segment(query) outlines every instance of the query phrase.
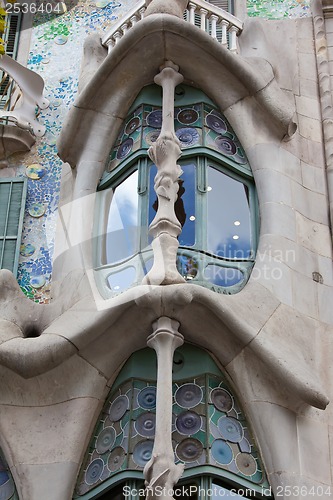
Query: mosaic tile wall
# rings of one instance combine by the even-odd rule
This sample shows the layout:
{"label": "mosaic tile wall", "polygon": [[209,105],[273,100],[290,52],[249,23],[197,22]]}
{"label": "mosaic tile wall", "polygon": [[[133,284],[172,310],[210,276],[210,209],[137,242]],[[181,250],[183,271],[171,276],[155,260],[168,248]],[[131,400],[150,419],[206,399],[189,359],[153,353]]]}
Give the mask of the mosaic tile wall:
{"label": "mosaic tile wall", "polygon": [[87,35],[97,30],[104,31],[135,4],[136,0],[109,1],[105,0],[75,2],[75,6],[69,6],[67,14],[59,16],[41,15],[35,16],[28,63],[28,67],[41,75],[45,82],[45,96],[50,102],[50,106],[39,114],[39,119],[46,127],[46,132],[43,138],[38,141],[30,153],[25,155],[16,155],[10,161],[9,168],[0,175],[10,176],[28,176],[28,191],[18,275],[18,281],[25,295],[39,303],[48,303],[50,299],[50,285],[57,209],[58,205],[62,162],[57,155],[56,142],[65,116],[73,102],[77,91],[78,79],[83,42]]}
{"label": "mosaic tile wall", "polygon": [[310,6],[310,0],[247,0],[248,15],[251,17],[261,17],[269,19],[295,18],[300,17],[306,17],[311,15]]}
{"label": "mosaic tile wall", "polygon": [[[9,167],[1,172],[1,176],[28,176],[28,192],[18,275],[18,281],[24,293],[30,298],[40,303],[48,303],[50,298],[50,284],[52,269],[52,261],[62,162],[57,156],[56,141],[65,116],[72,104],[76,95],[83,43],[86,36],[97,29],[103,31],[136,4],[138,0],[90,0],[77,1],[69,6],[68,12],[60,16],[52,17],[46,14],[35,15],[28,67],[41,75],[46,82],[45,95],[50,101],[50,106],[39,114],[39,118],[47,127],[46,135],[38,141],[30,153],[25,155],[16,155],[10,160]],[[271,1],[248,0],[248,15],[277,19],[288,17],[308,16],[310,13],[309,0],[285,0]]]}

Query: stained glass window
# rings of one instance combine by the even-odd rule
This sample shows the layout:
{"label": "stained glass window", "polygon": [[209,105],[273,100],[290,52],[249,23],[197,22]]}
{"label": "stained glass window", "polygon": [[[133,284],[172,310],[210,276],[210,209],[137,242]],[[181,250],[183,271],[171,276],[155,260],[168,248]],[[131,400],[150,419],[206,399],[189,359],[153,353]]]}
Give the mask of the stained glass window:
{"label": "stained glass window", "polygon": [[[226,484],[234,485],[234,492],[242,485],[256,492],[260,498],[264,498],[263,491],[269,488],[261,458],[245,416],[235,393],[208,354],[193,346],[185,345],[178,349],[174,361],[173,410],[172,439],[176,463],[183,463],[187,474],[197,476],[203,474],[214,478],[215,488],[226,488]],[[155,433],[156,391],[156,378],[155,353],[147,348],[132,355],[117,379],[103,409],[91,440],[88,452],[82,467],[76,489],[75,498],[92,498],[91,493],[97,487],[99,492],[103,483],[107,489],[126,473],[127,477],[142,478],[142,472],[152,453]],[[203,498],[192,489],[194,498]]]}
{"label": "stained glass window", "polygon": [[[186,86],[182,86],[176,90],[175,129],[183,153],[179,161],[183,174],[179,178],[179,190],[174,210],[182,228],[180,235],[177,265],[179,272],[187,281],[210,288],[220,293],[235,293],[245,285],[254,263],[257,237],[256,214],[256,198],[252,174],[245,152],[228,121],[205,95]],[[107,298],[141,282],[152,265],[153,255],[148,228],[156,215],[158,202],[154,189],[154,180],[157,170],[148,157],[147,150],[158,138],[162,124],[161,96],[154,85],[141,93],[125,121],[107,161],[106,170],[99,187],[102,192],[102,202],[98,207],[100,244],[96,256],[95,270],[102,294]],[[107,215],[101,221],[100,213]],[[152,94],[151,104],[147,104]]]}

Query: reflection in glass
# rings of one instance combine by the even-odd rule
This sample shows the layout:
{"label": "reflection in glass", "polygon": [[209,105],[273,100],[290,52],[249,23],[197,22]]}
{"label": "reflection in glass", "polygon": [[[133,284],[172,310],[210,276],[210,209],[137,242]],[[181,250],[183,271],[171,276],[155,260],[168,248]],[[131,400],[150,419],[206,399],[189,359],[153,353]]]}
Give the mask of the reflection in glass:
{"label": "reflection in glass", "polygon": [[135,254],[138,248],[138,237],[139,233],[138,220],[138,194],[137,190],[138,182],[138,173],[136,170],[126,179],[113,190],[113,196],[111,201],[107,225],[106,244],[106,256],[107,264],[112,264],[123,260]]}
{"label": "reflection in glass", "polygon": [[248,259],[251,255],[250,213],[248,199],[248,188],[242,183],[220,172],[212,167],[207,167],[208,179],[208,185],[211,189],[207,189],[208,203],[208,211],[207,218],[208,224],[207,233],[208,243],[207,250],[211,253],[220,257],[243,259]]}
{"label": "reflection in glass", "polygon": [[107,279],[109,287],[115,292],[120,292],[130,287],[135,280],[136,276],[136,269],[133,267],[128,267],[124,269],[109,275]]}
{"label": "reflection in glass", "polygon": [[[182,226],[182,231],[178,238],[180,246],[193,246],[195,242],[195,191],[196,187],[195,174],[195,164],[187,164],[181,166],[183,173],[179,180],[179,188],[177,201],[175,203],[175,212],[178,219]],[[157,171],[156,166],[152,165],[150,169],[149,178],[149,212],[148,216],[150,224],[155,216],[158,206],[158,201],[154,189],[154,181]]]}
{"label": "reflection in glass", "polygon": [[218,484],[214,482],[212,484],[212,493],[211,500],[220,500],[221,498],[226,499],[243,500],[241,499],[248,498],[254,498],[254,494],[250,497],[244,495],[245,491],[251,492],[249,490],[245,488],[239,492],[243,492],[243,496],[236,493],[237,489],[232,489],[232,491],[228,489],[224,488]]}
{"label": "reflection in glass", "polygon": [[193,279],[197,276],[198,270],[198,263],[196,259],[195,258],[184,255],[177,255],[177,268],[180,274],[188,281]]}
{"label": "reflection in glass", "polygon": [[178,500],[186,500],[184,499],[198,500],[199,498],[198,494],[199,492],[199,485],[195,484],[190,484],[178,485],[178,484],[174,486],[175,493],[177,493],[178,494],[174,497]]}
{"label": "reflection in glass", "polygon": [[209,264],[205,269],[204,273],[205,279],[214,284],[218,286],[229,287],[234,285],[242,281],[244,277],[242,272],[240,270],[233,268],[222,267],[214,264]]}

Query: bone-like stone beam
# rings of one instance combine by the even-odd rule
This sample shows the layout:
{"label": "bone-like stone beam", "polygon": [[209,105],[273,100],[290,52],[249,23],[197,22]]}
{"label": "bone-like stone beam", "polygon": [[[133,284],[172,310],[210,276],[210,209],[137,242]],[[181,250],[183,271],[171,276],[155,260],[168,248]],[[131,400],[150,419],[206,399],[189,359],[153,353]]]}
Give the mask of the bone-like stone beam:
{"label": "bone-like stone beam", "polygon": [[183,464],[174,464],[174,455],[171,436],[172,430],[172,373],[173,357],[175,349],[183,344],[184,337],[178,332],[179,323],[167,317],[160,317],[153,325],[154,332],[147,338],[147,345],[156,351],[157,359],[157,386],[156,409],[156,424],[155,437],[152,456],[144,469],[144,475],[147,488],[149,492],[148,498],[153,500],[161,497],[161,491],[165,492],[162,498],[173,498],[170,493],[182,474],[184,469]]}
{"label": "bone-like stone beam", "polygon": [[159,285],[181,283],[185,281],[178,271],[176,265],[177,251],[179,244],[177,237],[181,231],[181,225],[176,216],[174,207],[179,187],[178,180],[182,171],[177,162],[181,154],[180,142],[175,134],[174,125],[174,99],[175,87],[183,81],[183,77],[178,71],[178,67],[168,60],[161,69],[160,73],[155,77],[154,82],[163,87],[162,120],[161,132],[157,140],[148,150],[148,154],[152,161],[156,164],[157,170],[154,187],[158,200],[158,207],[156,215],[149,228],[149,234],[154,238],[152,245],[154,256],[154,262],[152,268],[143,280],[143,284],[154,284]]}

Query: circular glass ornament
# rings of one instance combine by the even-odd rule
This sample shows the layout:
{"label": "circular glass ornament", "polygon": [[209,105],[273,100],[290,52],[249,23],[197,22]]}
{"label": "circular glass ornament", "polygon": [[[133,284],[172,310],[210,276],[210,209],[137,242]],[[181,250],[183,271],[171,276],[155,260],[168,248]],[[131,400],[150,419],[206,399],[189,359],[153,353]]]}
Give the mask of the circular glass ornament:
{"label": "circular glass ornament", "polygon": [[137,433],[144,437],[153,437],[155,434],[156,416],[155,414],[150,412],[146,412],[146,413],[141,414],[136,420],[134,424],[135,430],[136,428]]}
{"label": "circular glass ornament", "polygon": [[138,402],[141,407],[145,409],[151,410],[151,409],[155,408],[156,404],[156,387],[152,386],[148,386],[143,389],[142,389],[138,395]]}
{"label": "circular glass ornament", "polygon": [[145,135],[145,141],[148,143],[146,144],[152,145],[156,142],[160,134],[160,130],[158,128],[158,130],[150,132]]}
{"label": "circular glass ornament", "polygon": [[226,137],[220,136],[219,136],[215,138],[215,142],[217,147],[223,154],[227,155],[232,156],[236,154],[237,148],[236,144],[230,139]]}
{"label": "circular glass ornament", "polygon": [[153,448],[153,444],[154,444],[152,440],[144,440],[146,441],[141,441],[135,445],[133,452],[133,461],[140,467],[144,467],[151,457]]}
{"label": "circular glass ornament", "polygon": [[211,393],[211,400],[215,407],[220,411],[227,412],[231,410],[233,406],[233,399],[230,393],[224,389],[219,387],[214,389],[213,389]]}
{"label": "circular glass ornament", "polygon": [[120,160],[126,157],[131,151],[133,147],[134,142],[132,138],[127,138],[118,148],[116,156],[118,160]]}
{"label": "circular glass ornament", "polygon": [[199,440],[192,438],[188,438],[181,441],[177,446],[175,451],[178,458],[185,462],[193,462],[199,459],[202,454],[203,450],[203,445]]}
{"label": "circular glass ornament", "polygon": [[114,428],[109,426],[105,428],[99,433],[99,434],[96,441],[96,451],[100,454],[102,454],[110,450],[113,446],[115,442],[116,438],[116,433]]}
{"label": "circular glass ornament", "polygon": [[227,127],[225,121],[220,117],[214,114],[211,113],[206,116],[206,125],[211,129],[216,132],[220,134],[222,134],[227,131]]}
{"label": "circular glass ornament", "polygon": [[188,383],[183,385],[178,388],[175,394],[175,399],[178,405],[184,408],[192,408],[199,404],[202,400],[203,396],[203,392],[200,386],[192,383]]}
{"label": "circular glass ornament", "polygon": [[196,122],[198,119],[199,115],[197,111],[191,108],[187,108],[180,111],[177,116],[177,120],[181,123],[185,125],[189,125]]}
{"label": "circular glass ornament", "polygon": [[239,453],[236,457],[235,461],[237,467],[240,472],[246,476],[250,476],[254,475],[257,471],[257,465],[256,461],[252,455],[247,453]]}
{"label": "circular glass ornament", "polygon": [[118,470],[119,470],[124,462],[126,454],[125,450],[121,447],[120,446],[115,448],[111,451],[111,452],[108,459],[108,467],[112,473]]}
{"label": "circular glass ornament", "polygon": [[194,128],[186,127],[188,128],[183,128],[179,129],[176,131],[176,135],[180,142],[182,147],[184,148],[193,146],[193,145],[198,143],[200,137],[198,131]]}
{"label": "circular glass ornament", "polygon": [[139,117],[133,117],[126,125],[125,130],[125,134],[129,135],[130,134],[136,130],[140,125],[140,121]]}
{"label": "circular glass ornament", "polygon": [[100,478],[103,472],[104,468],[104,463],[102,459],[100,458],[95,458],[89,465],[85,473],[85,481],[88,485],[92,485],[96,483]]}
{"label": "circular glass ornament", "polygon": [[186,435],[192,435],[199,431],[202,423],[201,418],[196,412],[190,411],[185,411],[178,415],[175,423],[177,431],[181,434]]}
{"label": "circular glass ornament", "polygon": [[237,420],[231,417],[226,417],[224,416],[219,418],[217,425],[220,432],[223,438],[233,443],[239,443],[243,439],[244,433],[241,423]]}
{"label": "circular glass ornament", "polygon": [[147,115],[147,117],[146,119],[148,126],[155,128],[161,128],[162,124],[162,110],[160,109],[152,111]]}
{"label": "circular glass ornament", "polygon": [[211,449],[212,456],[215,460],[217,462],[222,465],[227,465],[232,462],[233,458],[233,453],[231,448],[228,443],[221,439],[216,439],[213,443]]}
{"label": "circular glass ornament", "polygon": [[109,412],[109,417],[111,421],[117,421],[121,419],[125,414],[129,406],[129,401],[127,396],[125,395],[119,395],[112,403]]}

